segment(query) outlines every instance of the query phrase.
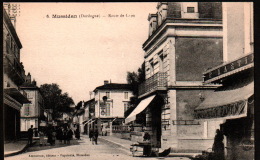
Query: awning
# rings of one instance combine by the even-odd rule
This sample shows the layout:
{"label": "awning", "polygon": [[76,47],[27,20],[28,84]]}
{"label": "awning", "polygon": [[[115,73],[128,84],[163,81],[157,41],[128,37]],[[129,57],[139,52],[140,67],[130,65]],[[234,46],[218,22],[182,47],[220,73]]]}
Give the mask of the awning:
{"label": "awning", "polygon": [[18,89],[14,88],[5,88],[4,91],[4,93],[8,94],[9,96],[13,98],[17,101],[22,104],[25,103],[31,103],[27,98],[26,96],[21,93]]}
{"label": "awning", "polygon": [[130,122],[135,120],[136,119],[136,115],[143,111],[151,102],[154,98],[155,96],[155,95],[152,96],[147,98],[141,101],[131,114],[125,119],[125,122],[126,124]]}
{"label": "awning", "polygon": [[247,116],[248,98],[252,96],[254,93],[254,83],[252,82],[247,85],[237,89],[221,91],[216,91],[204,98],[206,99],[194,110],[196,120],[197,119],[217,119],[219,118],[224,119],[232,119],[236,118],[245,117]]}

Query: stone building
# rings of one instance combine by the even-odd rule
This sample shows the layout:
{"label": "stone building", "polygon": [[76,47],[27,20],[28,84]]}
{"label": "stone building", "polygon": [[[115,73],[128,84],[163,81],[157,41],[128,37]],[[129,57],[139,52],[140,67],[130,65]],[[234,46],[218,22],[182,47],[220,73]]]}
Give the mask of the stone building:
{"label": "stone building", "polygon": [[26,77],[26,82],[24,83],[19,88],[27,93],[27,97],[30,102],[30,103],[23,104],[23,106],[21,110],[21,131],[27,131],[30,127],[32,124],[34,127],[35,128],[39,128],[40,123],[46,123],[46,121],[44,117],[44,109],[45,109],[44,105],[44,101],[40,90],[39,87],[38,88],[35,80],[31,81],[31,76],[29,72],[28,75]]}
{"label": "stone building", "polygon": [[20,110],[24,102],[25,103],[29,103],[25,91],[20,90],[19,86],[25,82],[25,72],[23,64],[20,61],[20,50],[22,47],[21,43],[14,27],[7,12],[3,9],[3,72],[3,87],[4,91],[3,94],[3,98],[4,104],[3,102],[4,122],[4,140],[6,141],[18,139],[20,136]]}
{"label": "stone building", "polygon": [[128,84],[109,83],[108,81],[104,81],[104,85],[95,88],[94,92],[95,106],[95,112],[94,116],[96,120],[91,123],[95,123],[100,133],[103,128],[105,128],[104,129],[109,127],[109,123],[113,121],[115,125],[116,124],[123,124],[121,123],[125,120],[124,113],[129,107],[129,103],[130,99],[133,95],[131,90],[131,86]]}
{"label": "stone building", "polygon": [[195,115],[196,119],[207,121],[207,120],[216,121],[221,121],[220,128],[224,135],[225,157],[226,160],[245,160],[243,159],[253,160],[255,151],[254,146],[254,100],[254,45],[253,22],[253,2],[237,2],[233,3],[229,2],[223,2],[223,32],[225,33],[223,37],[223,46],[224,50],[223,54],[224,60],[224,64],[213,66],[215,67],[203,73],[204,79],[204,85],[211,83],[222,85],[212,93],[206,96],[204,101],[195,109]]}
{"label": "stone building", "polygon": [[82,116],[82,123],[80,124],[81,126],[81,132],[83,132],[85,134],[89,134],[89,130],[90,128],[93,129],[94,127],[93,122],[92,122],[94,118],[95,108],[95,100],[94,98],[89,100],[85,102],[84,103],[84,114]]}
{"label": "stone building", "polygon": [[126,119],[126,124],[134,120],[136,115],[141,112],[146,112],[146,117],[145,132],[150,133],[152,145],[163,149],[171,147],[173,151],[184,150],[194,151],[210,149],[214,138],[215,129],[219,124],[219,122],[199,122],[194,119],[194,109],[203,101],[204,96],[212,92],[219,85],[213,84],[203,84],[203,80],[202,73],[208,69],[220,64],[223,62],[222,16],[222,4],[218,2],[159,2],[157,6],[157,13],[148,15],[149,27],[149,35],[143,46],[145,53],[144,57],[145,67],[146,81],[139,86],[139,95],[138,97],[141,101],[134,111]]}

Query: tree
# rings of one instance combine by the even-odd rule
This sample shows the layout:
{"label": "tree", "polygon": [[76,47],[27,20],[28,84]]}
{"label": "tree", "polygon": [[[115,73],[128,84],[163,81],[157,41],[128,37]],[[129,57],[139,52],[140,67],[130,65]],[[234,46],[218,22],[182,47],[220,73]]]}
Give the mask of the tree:
{"label": "tree", "polygon": [[139,67],[137,72],[127,72],[127,83],[130,84],[133,92],[133,94],[136,98],[138,95],[138,86],[145,81],[145,64],[143,63],[140,68]]}
{"label": "tree", "polygon": [[77,110],[78,110],[82,107],[82,103],[84,102],[81,101],[79,102],[78,102],[75,108]]}
{"label": "tree", "polygon": [[45,108],[48,109],[52,109],[53,111],[52,115],[53,119],[56,119],[61,117],[62,115],[62,113],[67,113],[72,112],[72,108],[69,107],[73,104],[74,104],[73,98],[69,97],[68,93],[62,93],[62,91],[57,84],[53,83],[51,84],[44,84],[40,86],[40,89],[43,95],[43,96],[45,103]]}
{"label": "tree", "polygon": [[140,101],[137,97],[138,97],[138,86],[145,81],[145,63],[143,63],[140,68],[139,67],[137,72],[127,72],[127,83],[130,84],[132,89],[133,93],[134,96],[130,98],[130,107],[125,113],[125,117],[127,117],[135,108]]}

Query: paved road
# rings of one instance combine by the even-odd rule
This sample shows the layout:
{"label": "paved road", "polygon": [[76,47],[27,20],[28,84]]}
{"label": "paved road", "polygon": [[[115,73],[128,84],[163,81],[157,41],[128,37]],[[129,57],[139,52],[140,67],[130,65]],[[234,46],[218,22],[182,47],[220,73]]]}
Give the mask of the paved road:
{"label": "paved road", "polygon": [[[108,144],[104,142],[101,142],[97,145],[92,145],[88,138],[84,138],[86,139],[78,140],[72,140],[71,145],[61,144],[58,141],[55,146],[43,146],[41,147],[37,144],[29,149],[28,150],[27,152],[22,154],[10,157],[7,157],[4,159],[9,160],[62,160],[60,159],[69,160],[124,160],[138,160],[143,159],[148,160],[165,159],[163,158],[159,158],[137,157],[132,157],[132,156],[128,150],[126,150],[118,148],[112,144]],[[173,157],[164,158],[167,160],[188,160],[190,159],[184,158]]]}

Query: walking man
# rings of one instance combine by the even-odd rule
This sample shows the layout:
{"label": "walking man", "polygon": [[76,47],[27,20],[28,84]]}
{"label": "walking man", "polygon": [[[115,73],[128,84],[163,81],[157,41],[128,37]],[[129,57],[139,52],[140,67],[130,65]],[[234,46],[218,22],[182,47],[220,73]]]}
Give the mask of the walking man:
{"label": "walking man", "polygon": [[33,125],[30,126],[32,127],[28,129],[28,144],[31,145],[32,145],[33,133]]}
{"label": "walking man", "polygon": [[93,145],[94,143],[94,141],[97,146],[98,134],[98,130],[95,130],[93,134],[92,143]]}

